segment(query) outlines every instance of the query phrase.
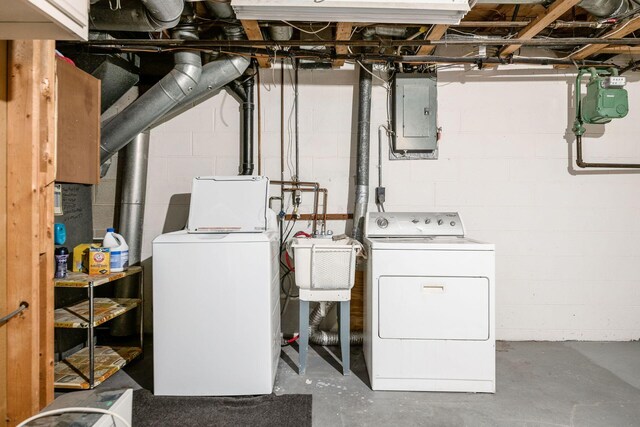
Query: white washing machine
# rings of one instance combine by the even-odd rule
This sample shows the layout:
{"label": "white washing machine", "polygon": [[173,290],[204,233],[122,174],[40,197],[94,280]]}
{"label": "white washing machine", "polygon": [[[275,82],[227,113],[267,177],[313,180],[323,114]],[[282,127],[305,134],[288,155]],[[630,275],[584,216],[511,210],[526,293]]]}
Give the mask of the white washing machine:
{"label": "white washing machine", "polygon": [[268,179],[261,177],[202,177],[194,179],[191,201],[188,230],[164,234],[153,240],[153,318],[154,340],[154,394],[159,395],[183,395],[198,396],[270,394],[273,389],[280,349],[279,270],[279,243],[275,213],[267,209]]}
{"label": "white washing machine", "polygon": [[397,213],[371,212],[366,216],[365,241],[368,251],[367,283],[365,291],[365,318],[364,353],[372,390],[475,392],[495,393],[495,248],[493,244],[479,242],[465,237],[462,221],[457,213]]}

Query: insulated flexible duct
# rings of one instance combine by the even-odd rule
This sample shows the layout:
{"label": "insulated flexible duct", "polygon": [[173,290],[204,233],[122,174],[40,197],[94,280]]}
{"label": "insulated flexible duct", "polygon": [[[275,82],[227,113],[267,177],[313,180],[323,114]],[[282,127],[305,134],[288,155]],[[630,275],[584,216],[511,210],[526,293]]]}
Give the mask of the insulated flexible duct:
{"label": "insulated flexible duct", "polygon": [[[335,301],[331,301],[326,303],[325,308],[325,314],[322,313],[321,305],[319,304],[313,309],[309,316],[309,339],[311,343],[318,345],[339,345],[339,334],[336,332],[323,331],[319,329],[319,325],[326,316],[329,311],[336,303]],[[363,334],[360,332],[350,332],[350,343],[356,345],[361,345],[363,342]]]}

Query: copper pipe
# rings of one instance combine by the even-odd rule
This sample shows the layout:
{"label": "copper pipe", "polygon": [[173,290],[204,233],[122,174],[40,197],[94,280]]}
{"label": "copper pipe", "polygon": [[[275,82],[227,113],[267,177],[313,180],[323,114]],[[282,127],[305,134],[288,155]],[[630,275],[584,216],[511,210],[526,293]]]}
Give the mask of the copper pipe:
{"label": "copper pipe", "polygon": [[[327,213],[327,221],[344,221],[349,220],[353,218],[353,214],[347,213]],[[302,220],[309,220],[309,221],[314,219],[314,214],[299,214],[297,219]],[[285,215],[285,220],[291,220],[295,217],[290,214]]]}
{"label": "copper pipe", "polygon": [[[314,187],[314,215],[317,216],[318,210],[318,193],[320,189],[319,183],[315,182],[289,181],[281,180],[273,180],[269,182],[274,185],[281,185],[281,194],[284,195],[284,185],[290,185],[298,187]],[[314,218],[312,229],[313,234],[317,233],[317,222]],[[281,203],[284,204],[284,196]]]}
{"label": "copper pipe", "polygon": [[[320,188],[316,191],[323,193],[323,203],[322,224],[321,234],[325,234],[327,229],[326,224],[327,220],[328,200],[328,190],[325,188]],[[315,192],[315,189],[303,188],[283,188],[283,191],[288,192],[293,192],[297,191],[304,192]],[[313,219],[317,218],[317,208],[313,215]],[[299,217],[303,217],[300,214]]]}

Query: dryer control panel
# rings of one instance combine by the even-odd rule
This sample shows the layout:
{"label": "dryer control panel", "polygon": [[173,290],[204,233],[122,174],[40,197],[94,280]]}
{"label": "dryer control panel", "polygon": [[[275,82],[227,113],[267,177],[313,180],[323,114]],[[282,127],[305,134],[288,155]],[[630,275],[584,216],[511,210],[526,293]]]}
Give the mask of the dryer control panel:
{"label": "dryer control panel", "polygon": [[464,237],[464,228],[460,217],[457,212],[367,212],[366,221],[365,236],[370,237],[420,237],[443,236],[451,236]]}

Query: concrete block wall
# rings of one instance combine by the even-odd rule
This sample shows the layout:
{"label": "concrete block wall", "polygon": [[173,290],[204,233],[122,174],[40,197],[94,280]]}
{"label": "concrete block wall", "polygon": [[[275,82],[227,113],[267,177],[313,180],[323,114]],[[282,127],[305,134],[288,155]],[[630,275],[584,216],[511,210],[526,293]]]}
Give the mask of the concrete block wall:
{"label": "concrete block wall", "polygon": [[[386,151],[383,168],[387,197],[386,210],[460,211],[470,237],[497,243],[497,338],[517,340],[628,340],[640,338],[640,247],[637,243],[640,236],[640,176],[636,172],[579,170],[574,165],[571,104],[574,76],[549,69],[529,70],[515,67],[493,71],[446,70],[439,73],[438,120],[443,129],[438,160],[388,161]],[[223,90],[212,99],[152,130],[144,237],[143,260],[151,256],[151,240],[160,233],[182,228],[186,222],[191,178],[197,175],[234,175],[238,172],[239,105]],[[355,165],[357,70],[300,71],[300,180],[318,181],[329,189],[329,213],[352,212]],[[602,126],[592,126],[585,138],[584,158],[595,161],[640,161],[640,148],[636,134],[640,117],[640,83],[633,81],[628,86],[631,110],[627,118]],[[277,180],[280,176],[280,69],[261,70],[263,174]],[[377,181],[377,126],[386,123],[386,91],[379,80],[374,79],[371,126],[371,209],[375,209],[373,194]],[[293,143],[291,72],[285,70],[285,106],[286,152]],[[339,234],[351,225],[334,221],[328,227]],[[302,212],[310,212],[312,195],[304,195]],[[287,155],[286,179],[292,175],[292,159]],[[295,229],[310,229],[309,224],[300,222]]]}

